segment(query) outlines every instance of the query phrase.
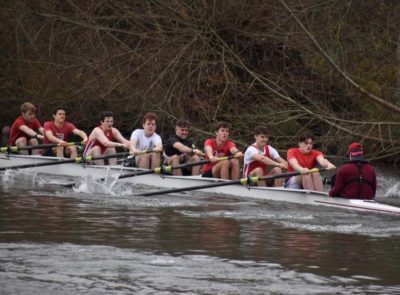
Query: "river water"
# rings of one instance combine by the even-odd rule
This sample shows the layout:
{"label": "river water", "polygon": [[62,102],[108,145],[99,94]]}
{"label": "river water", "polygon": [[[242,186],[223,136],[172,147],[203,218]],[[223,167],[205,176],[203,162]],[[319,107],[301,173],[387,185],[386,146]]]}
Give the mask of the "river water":
{"label": "river water", "polygon": [[[147,188],[117,184],[112,187],[89,182],[77,189],[62,188],[56,184],[63,180],[18,172],[12,172],[1,175],[0,196],[0,294],[400,294],[400,217],[351,211],[322,207],[240,199],[227,196],[207,195],[199,192],[151,197],[132,197],[133,193],[141,192]],[[400,206],[400,181],[397,169],[380,169],[379,174],[379,200]]]}

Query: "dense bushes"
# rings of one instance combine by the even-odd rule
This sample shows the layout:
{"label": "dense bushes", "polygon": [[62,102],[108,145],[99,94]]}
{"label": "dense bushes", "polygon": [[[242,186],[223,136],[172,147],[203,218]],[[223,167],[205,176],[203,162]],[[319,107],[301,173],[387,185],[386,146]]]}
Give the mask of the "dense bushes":
{"label": "dense bushes", "polygon": [[201,139],[212,134],[214,121],[227,120],[233,124],[232,136],[243,146],[250,142],[252,127],[262,123],[268,125],[274,133],[274,144],[282,149],[294,144],[298,133],[305,129],[312,129],[318,136],[321,148],[329,154],[343,154],[346,146],[350,141],[357,140],[365,143],[370,158],[398,161],[400,153],[399,109],[400,101],[398,86],[399,72],[399,37],[398,33],[400,9],[399,1],[307,1],[173,1],[44,1],[10,1],[0,7],[2,32],[0,42],[2,75],[0,125],[10,124],[18,112],[20,104],[27,100],[39,105],[39,116],[42,121],[49,119],[54,106],[62,104],[70,109],[69,118],[82,128],[89,130],[97,123],[97,113],[108,108],[117,114],[116,123],[120,129],[128,133],[139,125],[140,116],[147,111],[155,111],[161,117],[160,132],[167,135],[177,117],[188,117],[194,124],[195,137]]}

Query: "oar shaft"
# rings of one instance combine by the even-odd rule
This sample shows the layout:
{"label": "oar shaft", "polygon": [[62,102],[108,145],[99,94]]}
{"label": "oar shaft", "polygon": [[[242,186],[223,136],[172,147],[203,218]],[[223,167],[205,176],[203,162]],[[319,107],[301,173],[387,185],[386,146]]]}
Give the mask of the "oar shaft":
{"label": "oar shaft", "polygon": [[[49,148],[58,147],[62,146],[62,145],[54,143],[47,143],[49,144],[44,144],[32,145],[17,147],[19,146],[14,146],[0,147],[0,152],[17,152],[23,150],[29,150],[36,149]],[[68,142],[65,146],[81,145],[81,143],[79,142]]]}
{"label": "oar shaft", "polygon": [[124,152],[122,153],[118,153],[111,155],[102,156],[94,157],[90,156],[86,157],[79,157],[75,159],[63,159],[46,162],[43,162],[28,164],[19,165],[6,167],[0,167],[0,171],[8,170],[12,170],[28,168],[32,168],[46,166],[65,164],[72,163],[82,163],[97,160],[112,158],[124,157],[130,155],[130,153],[128,152]]}
{"label": "oar shaft", "polygon": [[183,188],[173,189],[164,190],[145,193],[136,194],[136,195],[145,196],[150,196],[163,194],[174,193],[185,191],[199,190],[209,188],[226,186],[236,184],[240,184],[242,180],[234,180],[236,181],[215,182],[217,183],[201,185]]}
{"label": "oar shaft", "polygon": [[[205,160],[201,160],[196,162],[192,162],[180,164],[175,166],[171,166],[167,165],[159,167],[149,170],[139,171],[131,173],[124,174],[119,176],[118,179],[120,179],[132,177],[145,175],[152,174],[157,174],[168,173],[174,170],[179,169],[201,165],[212,162],[208,159]],[[235,156],[226,156],[228,157],[223,157],[218,159],[218,162],[235,158]]]}
{"label": "oar shaft", "polygon": [[[202,189],[218,187],[230,185],[241,184],[246,185],[256,183],[261,180],[271,180],[279,178],[286,178],[302,174],[299,172],[290,172],[286,173],[283,173],[275,175],[271,175],[258,177],[243,178],[238,180],[219,182],[208,184],[189,187],[173,189],[169,189],[165,190],[151,192],[139,194],[136,195],[145,196],[150,196],[163,194],[174,193],[185,191],[199,190]],[[313,169],[308,173],[314,173],[327,170],[325,168],[323,169]]]}

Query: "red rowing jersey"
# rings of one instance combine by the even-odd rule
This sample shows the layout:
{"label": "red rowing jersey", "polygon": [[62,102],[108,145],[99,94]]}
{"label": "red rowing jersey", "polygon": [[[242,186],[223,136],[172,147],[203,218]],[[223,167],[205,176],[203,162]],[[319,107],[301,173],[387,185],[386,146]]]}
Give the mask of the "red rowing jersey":
{"label": "red rowing jersey", "polygon": [[[96,139],[95,141],[91,140],[89,135],[89,140],[84,150],[83,155],[86,155],[93,147],[98,146],[99,146],[102,154],[104,153],[107,148],[100,142]],[[114,136],[112,130],[112,129],[106,133],[101,127],[97,127],[99,128],[103,131],[105,136],[107,137],[109,141],[114,141]]]}
{"label": "red rowing jersey", "polygon": [[33,122],[26,122],[21,115],[14,122],[11,128],[10,133],[9,143],[10,145],[14,145],[16,140],[21,137],[25,137],[28,142],[31,137],[24,132],[19,129],[21,126],[25,125],[33,130],[38,133],[38,130],[42,127],[39,121],[35,118]]}
{"label": "red rowing jersey", "polygon": [[[54,121],[48,121],[44,123],[43,127],[45,131],[45,132],[49,130],[52,131],[53,135],[59,139],[64,141],[68,141],[69,136],[71,135],[76,128],[75,125],[69,122],[64,122],[64,124],[59,128],[55,125]],[[51,143],[49,139],[45,136],[43,141],[45,144],[50,143]]]}
{"label": "red rowing jersey", "polygon": [[302,154],[299,148],[292,148],[287,151],[287,159],[289,163],[288,168],[288,172],[292,172],[295,171],[291,166],[289,160],[290,162],[290,159],[294,158],[298,161],[299,165],[305,168],[311,169],[315,167],[317,163],[317,157],[321,156],[322,155],[323,157],[323,153],[319,151],[315,150],[311,150],[311,152],[307,154]]}
{"label": "red rowing jersey", "polygon": [[[223,157],[228,156],[231,154],[230,150],[236,146],[232,141],[228,139],[223,145],[219,146],[217,145],[216,140],[216,139],[212,138],[214,139],[207,139],[204,144],[204,147],[209,146],[213,149],[213,156],[218,157]],[[202,172],[203,174],[213,168],[216,163],[205,163],[203,167]]]}

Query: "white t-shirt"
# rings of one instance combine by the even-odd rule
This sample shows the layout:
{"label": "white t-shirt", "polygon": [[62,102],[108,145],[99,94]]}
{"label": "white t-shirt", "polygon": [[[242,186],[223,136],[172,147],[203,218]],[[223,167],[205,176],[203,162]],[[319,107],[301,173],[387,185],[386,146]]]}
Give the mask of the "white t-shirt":
{"label": "white t-shirt", "polygon": [[153,149],[155,148],[157,144],[162,144],[162,140],[160,136],[156,133],[149,137],[144,136],[144,130],[142,129],[137,129],[132,132],[130,139],[132,140],[136,140],[136,146],[135,148],[139,150],[146,150]]}
{"label": "white t-shirt", "polygon": [[[244,156],[244,165],[249,164],[255,160],[252,160],[252,156],[256,154],[264,155],[265,153],[265,146],[264,149],[262,150],[258,150],[255,146],[251,145],[246,150]],[[280,157],[280,156],[277,150],[272,147],[268,145],[269,146],[266,146],[269,150],[270,158],[273,160],[275,160]]]}

